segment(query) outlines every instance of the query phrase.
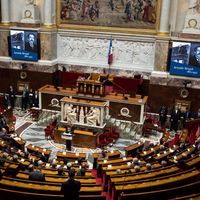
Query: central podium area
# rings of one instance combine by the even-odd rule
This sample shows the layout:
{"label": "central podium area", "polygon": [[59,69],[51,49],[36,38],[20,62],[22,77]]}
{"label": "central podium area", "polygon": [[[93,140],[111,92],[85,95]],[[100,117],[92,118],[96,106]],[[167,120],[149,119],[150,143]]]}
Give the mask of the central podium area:
{"label": "central podium area", "polygon": [[[73,132],[72,137],[72,141],[71,145],[74,146],[86,148],[90,148],[95,149],[97,147],[99,136],[102,134],[97,132],[88,131],[76,129]],[[59,128],[55,130],[54,137],[54,142],[62,144],[66,144],[66,138],[63,137],[63,133],[65,133],[65,128],[59,127]]]}
{"label": "central podium area", "polygon": [[[71,126],[73,127],[72,136],[72,145],[74,146],[91,148],[95,148],[97,147],[99,135],[101,135],[106,125],[105,119],[108,114],[108,102],[106,101],[99,101],[79,99],[77,98],[64,97],[60,100],[61,104],[61,124],[65,126],[65,127],[69,127]],[[65,130],[61,129],[57,129],[55,132],[55,136],[54,141],[60,143],[65,144],[66,140],[62,136]]]}

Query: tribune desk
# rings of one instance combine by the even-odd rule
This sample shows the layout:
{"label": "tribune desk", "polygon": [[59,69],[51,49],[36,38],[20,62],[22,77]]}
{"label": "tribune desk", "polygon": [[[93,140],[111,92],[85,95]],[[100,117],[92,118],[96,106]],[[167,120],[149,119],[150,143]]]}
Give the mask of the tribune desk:
{"label": "tribune desk", "polygon": [[98,133],[94,133],[89,131],[78,130],[74,130],[73,137],[73,145],[76,146],[82,147],[91,148],[95,149],[97,146],[97,139],[99,135]]}
{"label": "tribune desk", "polygon": [[[86,131],[80,130],[75,129],[73,132],[72,141],[72,145],[75,146],[86,148],[93,148],[93,149],[97,147],[97,143],[100,133],[94,133],[90,131]],[[64,144],[66,143],[65,139],[62,138],[62,134],[65,130],[66,129],[61,127],[57,129],[56,128],[54,138],[54,142]]]}
{"label": "tribune desk", "polygon": [[127,121],[136,122],[140,124],[143,124],[144,120],[145,104],[146,105],[148,97],[146,96],[142,97],[138,95],[134,98],[127,94],[113,93],[108,94],[102,97],[94,95],[80,94],[74,89],[70,88],[65,88],[59,87],[59,90],[57,90],[51,85],[45,85],[39,89],[39,104],[41,109],[43,109],[55,111],[61,111],[61,102],[60,100],[64,97],[69,97],[71,98],[95,101],[104,102],[108,102],[109,106],[109,115],[111,115],[111,117],[119,120],[123,120]]}

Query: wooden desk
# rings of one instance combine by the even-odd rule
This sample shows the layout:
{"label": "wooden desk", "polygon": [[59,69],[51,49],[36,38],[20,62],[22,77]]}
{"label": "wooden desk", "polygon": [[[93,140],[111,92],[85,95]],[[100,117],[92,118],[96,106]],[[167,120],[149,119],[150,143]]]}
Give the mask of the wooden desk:
{"label": "wooden desk", "polygon": [[144,144],[145,143],[139,142],[138,143],[128,146],[124,148],[125,150],[126,156],[132,155],[136,153],[137,149],[138,149],[144,146]]}
{"label": "wooden desk", "polygon": [[79,153],[65,152],[57,152],[56,157],[57,155],[58,160],[60,158],[64,159],[65,158],[76,160],[79,158],[82,158],[84,161],[86,158],[86,153]]}
{"label": "wooden desk", "polygon": [[15,145],[19,147],[20,149],[24,150],[24,146],[26,142],[26,141],[21,138],[22,137],[15,136],[13,137],[12,137],[15,142]]}
{"label": "wooden desk", "polygon": [[27,150],[31,152],[38,153],[43,153],[47,156],[49,156],[51,154],[51,150],[47,150],[47,149],[32,145],[33,144],[29,144],[27,147]]}
{"label": "wooden desk", "polygon": [[119,158],[121,154],[122,153],[118,150],[114,150],[114,151],[107,152],[106,155],[108,158],[109,159],[115,158]]}
{"label": "wooden desk", "polygon": [[96,148],[97,146],[97,139],[99,134],[98,133],[94,134],[93,133],[93,132],[78,130],[74,130],[73,141],[73,145],[76,146],[90,148]]}
{"label": "wooden desk", "polygon": [[[93,134],[93,132],[80,130],[74,130],[73,134],[72,143],[73,146],[83,147],[90,148],[96,148],[97,146],[97,139],[99,135],[97,132],[97,134]],[[59,128],[55,130],[54,138],[54,142],[61,143],[61,144],[65,144],[66,142],[65,140],[61,138],[62,133],[65,131],[65,128]]]}

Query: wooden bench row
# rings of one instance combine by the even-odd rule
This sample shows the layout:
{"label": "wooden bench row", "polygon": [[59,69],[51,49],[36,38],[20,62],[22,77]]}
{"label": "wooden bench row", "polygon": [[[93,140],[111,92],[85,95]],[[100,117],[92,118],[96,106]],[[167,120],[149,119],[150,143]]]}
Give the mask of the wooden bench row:
{"label": "wooden bench row", "polygon": [[166,178],[161,178],[157,180],[153,181],[148,181],[139,183],[127,184],[123,184],[115,186],[113,194],[113,199],[116,200],[117,200],[119,196],[123,193],[124,194],[141,193],[145,191],[146,192],[148,192],[156,190],[162,190],[179,186],[183,186],[192,182],[195,182],[199,176],[200,174],[199,170],[191,170],[193,171],[186,172],[180,175],[179,174],[177,175]]}
{"label": "wooden bench row", "polygon": [[[165,189],[159,189],[150,191],[140,192],[135,192],[127,194],[123,193],[120,196],[120,200],[131,200],[135,199],[140,200],[147,200],[145,199],[151,200],[155,200],[159,199],[166,200],[180,200],[187,199],[187,200],[191,198],[196,200],[199,199],[200,193],[199,194],[200,181],[196,181],[196,182],[189,183],[184,185],[174,187]],[[197,195],[197,199],[192,197],[196,197]]]}
{"label": "wooden bench row", "polygon": [[[0,191],[0,195],[6,197],[6,199],[21,200],[55,200],[64,200],[64,199],[63,195],[45,194],[37,193],[33,192],[29,192],[7,189],[1,188]],[[80,195],[80,200],[106,200],[106,196],[100,194],[98,195]]]}

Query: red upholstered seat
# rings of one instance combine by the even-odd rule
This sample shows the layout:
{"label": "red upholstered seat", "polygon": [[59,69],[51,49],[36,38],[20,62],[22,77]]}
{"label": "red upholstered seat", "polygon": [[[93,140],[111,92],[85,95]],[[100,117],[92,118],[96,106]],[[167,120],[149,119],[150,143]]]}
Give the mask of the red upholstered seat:
{"label": "red upholstered seat", "polygon": [[174,145],[178,145],[180,141],[180,137],[179,134],[175,134],[174,138],[170,141],[169,140],[168,146],[169,148],[173,146]]}
{"label": "red upholstered seat", "polygon": [[104,134],[101,134],[98,139],[98,145],[97,143],[98,147],[102,148],[102,147],[107,145],[108,143],[106,137],[108,135]]}
{"label": "red upholstered seat", "polygon": [[54,138],[54,128],[56,128],[52,125],[46,125],[48,126],[44,129],[45,135],[46,140],[47,139],[50,138]]}

